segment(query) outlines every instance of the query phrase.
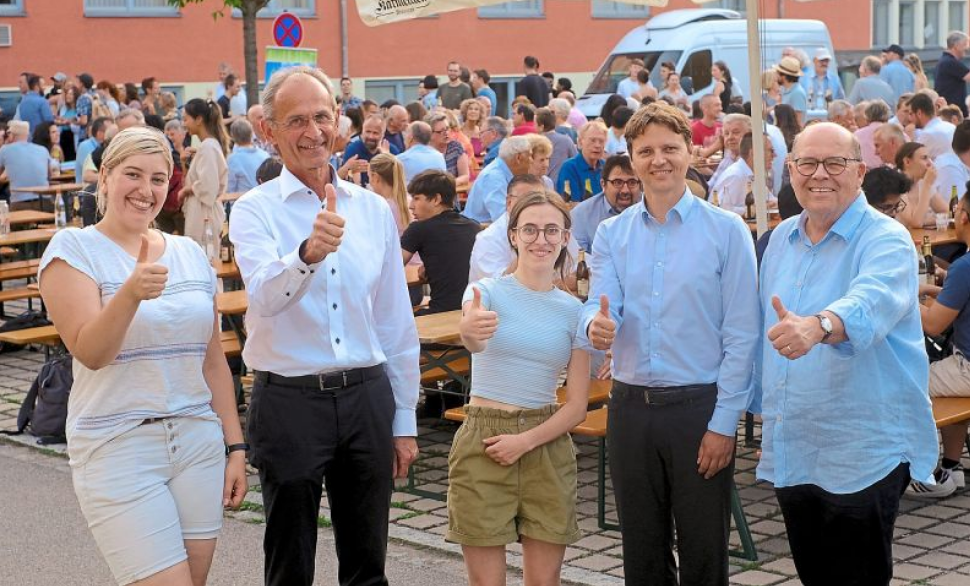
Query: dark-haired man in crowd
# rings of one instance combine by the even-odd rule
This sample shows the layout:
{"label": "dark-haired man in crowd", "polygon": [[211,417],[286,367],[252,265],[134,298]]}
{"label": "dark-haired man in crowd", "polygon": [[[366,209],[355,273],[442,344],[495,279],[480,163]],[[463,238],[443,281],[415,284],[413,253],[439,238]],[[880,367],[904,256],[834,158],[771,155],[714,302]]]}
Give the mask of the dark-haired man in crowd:
{"label": "dark-haired man in crowd", "polygon": [[415,254],[420,254],[431,290],[429,306],[426,313],[436,313],[461,309],[461,299],[468,282],[470,257],[480,228],[478,223],[461,215],[455,210],[456,186],[454,177],[442,170],[428,170],[419,174],[410,181],[407,192],[411,195],[410,209],[416,219],[406,229],[400,238],[404,264],[408,263]]}
{"label": "dark-haired man in crowd", "polygon": [[937,179],[934,185],[937,192],[949,200],[955,189],[957,197],[961,197],[966,189],[967,182],[970,181],[970,120],[965,120],[954,128],[951,143],[951,149],[934,159],[933,163],[937,170]]}
{"label": "dark-haired man in crowd", "polygon": [[930,157],[934,159],[952,150],[951,145],[955,128],[954,125],[939,118],[936,113],[936,109],[933,98],[926,93],[918,92],[910,99],[909,104],[916,130],[914,140],[921,143],[925,146]]}
{"label": "dark-haired man in crowd", "polygon": [[516,85],[516,97],[521,96],[528,98],[532,105],[538,108],[548,105],[549,99],[549,87],[545,80],[540,76],[538,72],[540,64],[538,59],[533,56],[526,56],[523,60],[525,75]]}
{"label": "dark-haired man in crowd", "polygon": [[20,120],[28,122],[31,134],[37,126],[44,122],[50,122],[54,120],[53,114],[47,100],[41,95],[42,89],[40,76],[31,73],[27,78],[28,91],[24,95],[18,107]]}
{"label": "dark-haired man in crowd", "polygon": [[557,131],[557,115],[548,107],[536,110],[536,124],[538,132],[547,137],[553,145],[553,149],[547,174],[554,184],[557,180],[559,172],[564,162],[579,153],[575,143],[567,136]]}
{"label": "dark-haired man in crowd", "polygon": [[528,134],[533,134],[537,132],[535,121],[535,108],[528,104],[519,104],[515,109],[513,116],[513,127],[512,136],[518,136]]}
{"label": "dark-haired man in crowd", "polygon": [[619,214],[642,199],[642,185],[634,171],[628,155],[622,154],[608,157],[603,167],[601,185],[602,191],[571,209],[572,229],[572,236],[582,250],[590,253],[597,228],[602,221]]}
{"label": "dark-haired man in crowd", "polygon": [[475,93],[476,97],[484,97],[488,98],[490,105],[490,110],[489,115],[494,116],[497,111],[497,97],[495,91],[489,87],[490,76],[487,70],[483,69],[472,70],[470,81],[471,86]]}

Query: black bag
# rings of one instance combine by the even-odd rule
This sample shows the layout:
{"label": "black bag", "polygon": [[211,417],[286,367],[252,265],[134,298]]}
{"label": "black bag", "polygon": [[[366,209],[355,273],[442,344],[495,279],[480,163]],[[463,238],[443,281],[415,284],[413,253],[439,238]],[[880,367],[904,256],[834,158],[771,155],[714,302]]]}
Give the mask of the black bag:
{"label": "black bag", "polygon": [[70,353],[54,358],[45,363],[31,386],[18,414],[16,431],[0,431],[5,435],[21,435],[29,425],[31,435],[37,437],[37,444],[66,443],[65,431],[69,396],[73,382],[73,361]]}
{"label": "black bag", "polygon": [[[47,318],[46,313],[41,311],[27,311],[8,320],[0,327],[0,332],[8,332],[51,325],[51,323]],[[23,346],[4,342],[0,342],[0,353],[15,351],[23,348]]]}

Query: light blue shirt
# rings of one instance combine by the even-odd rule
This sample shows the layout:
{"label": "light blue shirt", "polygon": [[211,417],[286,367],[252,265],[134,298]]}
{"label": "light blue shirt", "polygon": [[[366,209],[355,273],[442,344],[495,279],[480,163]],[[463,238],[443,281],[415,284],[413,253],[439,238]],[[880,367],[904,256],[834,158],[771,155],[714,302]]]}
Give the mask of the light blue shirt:
{"label": "light blue shirt", "polygon": [[902,94],[914,91],[915,81],[913,75],[899,59],[888,63],[881,68],[879,77],[889,84],[893,90],[894,96],[894,103],[889,105],[892,107]]}
{"label": "light blue shirt", "polygon": [[246,192],[257,185],[256,174],[259,167],[270,155],[256,146],[245,147],[235,146],[227,158],[228,174],[227,192],[232,193]]}
{"label": "light blue shirt", "polygon": [[751,411],[763,406],[762,454],[756,475],[778,487],[812,484],[835,494],[858,492],[884,478],[902,462],[908,462],[913,479],[927,480],[936,466],[938,451],[936,430],[928,396],[928,367],[917,301],[917,265],[910,233],[899,223],[870,207],[861,193],[823,238],[814,246],[805,234],[805,214],[786,220],[774,230],[761,264],[761,290],[765,333],[779,321],[771,305],[771,295],[778,295],[786,309],[800,316],[811,316],[828,309],[842,320],[848,340],[838,345],[818,344],[805,356],[790,362],[766,342],[758,355]]}
{"label": "light blue shirt", "polygon": [[534,409],[555,403],[559,377],[570,361],[572,350],[581,348],[581,341],[576,333],[582,304],[578,299],[557,287],[547,291],[536,291],[525,286],[513,275],[505,275],[497,278],[485,278],[468,286],[462,300],[463,304],[473,298],[472,286],[479,288],[483,308],[498,313],[501,325],[482,352],[473,354],[471,395],[498,401],[529,409]]}
{"label": "light blue shirt", "polygon": [[789,105],[795,110],[803,114],[803,122],[808,109],[808,101],[806,93],[803,87],[800,84],[796,83],[787,89],[783,87],[781,89],[781,103]]}
{"label": "light blue shirt", "polygon": [[81,181],[83,176],[83,165],[86,160],[100,144],[94,137],[90,137],[81,141],[76,149],[75,168],[75,177],[77,181]]}
{"label": "light blue shirt", "polygon": [[841,100],[845,99],[845,93],[838,74],[828,69],[824,77],[820,77],[815,73],[814,68],[810,68],[811,72],[807,75],[803,75],[799,81],[800,84],[809,96],[809,100],[812,108],[826,109],[828,105],[826,99],[828,91],[832,93],[828,96],[833,100]]}
{"label": "light blue shirt", "polygon": [[499,157],[485,167],[473,184],[467,200],[463,215],[481,223],[488,222],[494,222],[506,212],[506,201],[508,185],[513,176],[511,171],[507,164]]}
{"label": "light blue shirt", "polygon": [[481,88],[476,92],[476,96],[484,96],[489,98],[491,106],[490,107],[490,115],[495,117],[497,110],[497,97],[495,91],[486,85]]}
{"label": "light blue shirt", "polygon": [[582,202],[571,210],[571,231],[573,239],[577,242],[579,248],[589,253],[599,224],[608,218],[617,216],[620,212],[611,206],[602,191],[600,193]]}
{"label": "light blue shirt", "polygon": [[613,378],[628,384],[658,387],[717,383],[718,399],[708,430],[727,436],[735,435],[738,421],[748,404],[753,364],[761,326],[757,296],[757,268],[750,230],[737,214],[716,208],[692,195],[687,189],[662,224],[649,212],[644,199],[616,217],[605,220],[597,229],[590,258],[591,290],[580,324],[583,338],[598,309],[601,294],[610,300],[610,313],[617,326],[613,350]]}
{"label": "light blue shirt", "polygon": [[0,148],[0,173],[6,170],[10,183],[10,202],[30,201],[38,199],[38,195],[33,193],[17,191],[17,187],[28,187],[47,186],[50,169],[51,158],[46,148],[33,143],[20,141],[5,145]]}
{"label": "light blue shirt", "polygon": [[28,122],[30,128],[31,136],[35,129],[43,122],[52,122],[54,119],[51,109],[47,100],[35,91],[28,91],[24,96],[19,105],[18,109],[20,120]]}
{"label": "light blue shirt", "polygon": [[443,154],[428,145],[418,144],[414,144],[413,146],[397,156],[404,168],[406,183],[409,184],[414,177],[423,171],[432,170],[436,170],[447,171],[446,163]]}

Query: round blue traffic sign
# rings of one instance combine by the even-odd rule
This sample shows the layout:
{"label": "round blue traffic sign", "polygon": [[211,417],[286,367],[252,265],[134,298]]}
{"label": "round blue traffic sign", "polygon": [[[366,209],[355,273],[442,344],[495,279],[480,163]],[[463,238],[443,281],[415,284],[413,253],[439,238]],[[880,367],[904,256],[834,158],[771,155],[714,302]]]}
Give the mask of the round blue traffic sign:
{"label": "round blue traffic sign", "polygon": [[275,19],[273,25],[273,35],[276,45],[282,47],[299,47],[303,39],[303,25],[299,18],[293,14],[284,12]]}

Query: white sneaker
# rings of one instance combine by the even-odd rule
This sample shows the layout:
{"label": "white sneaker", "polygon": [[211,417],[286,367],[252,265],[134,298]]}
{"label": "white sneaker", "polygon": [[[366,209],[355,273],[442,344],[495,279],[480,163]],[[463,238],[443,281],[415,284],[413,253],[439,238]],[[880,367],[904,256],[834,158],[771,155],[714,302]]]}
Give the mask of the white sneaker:
{"label": "white sneaker", "polygon": [[953,478],[956,489],[962,489],[966,487],[966,483],[963,465],[958,463],[955,467],[946,469],[950,476]]}
{"label": "white sneaker", "polygon": [[906,493],[909,497],[917,499],[930,500],[942,498],[946,497],[954,493],[957,488],[955,474],[951,475],[949,469],[941,468],[934,473],[936,484],[930,484],[915,480],[911,481]]}

